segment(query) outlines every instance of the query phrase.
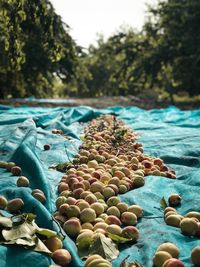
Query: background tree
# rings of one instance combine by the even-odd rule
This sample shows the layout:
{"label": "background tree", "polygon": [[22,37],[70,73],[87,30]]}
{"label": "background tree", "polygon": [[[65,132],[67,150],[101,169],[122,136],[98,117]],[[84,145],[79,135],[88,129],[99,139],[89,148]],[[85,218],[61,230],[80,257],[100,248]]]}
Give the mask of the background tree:
{"label": "background tree", "polygon": [[76,62],[76,56],[75,45],[72,39],[68,33],[69,27],[61,21],[61,19],[55,12],[51,4],[48,0],[0,0],[0,52],[1,56],[0,63],[0,98],[6,97],[10,94],[14,97],[21,97],[33,95],[39,97],[51,96],[53,93],[52,82],[55,75],[59,76],[61,80],[68,81],[73,75]]}
{"label": "background tree", "polygon": [[150,8],[149,11],[151,15],[150,20],[144,25],[144,31],[153,49],[149,52],[148,61],[150,64],[155,61],[157,63],[152,76],[150,69],[146,72],[153,77],[153,82],[161,85],[172,94],[181,91],[186,91],[192,96],[200,93],[200,33],[199,29],[200,21],[200,1],[196,0],[185,0],[181,1],[175,0],[170,0],[166,1],[160,1],[155,8]]}

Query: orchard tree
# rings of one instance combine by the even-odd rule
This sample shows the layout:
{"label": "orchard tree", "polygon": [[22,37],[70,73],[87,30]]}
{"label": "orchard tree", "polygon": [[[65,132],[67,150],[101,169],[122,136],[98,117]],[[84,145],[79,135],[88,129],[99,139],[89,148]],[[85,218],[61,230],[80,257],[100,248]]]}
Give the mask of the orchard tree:
{"label": "orchard tree", "polygon": [[149,68],[148,74],[152,76],[152,81],[160,83],[172,94],[173,92],[184,91],[188,92],[190,96],[200,94],[200,35],[199,24],[200,26],[200,0],[173,0],[163,1],[163,0],[159,2],[157,7],[149,9],[151,16],[149,21],[144,25],[144,31],[149,40],[151,49],[150,48],[147,58],[147,66],[150,66],[153,62],[153,74],[151,68]]}
{"label": "orchard tree", "polygon": [[23,97],[32,95],[36,97],[43,97],[53,95],[52,83],[54,76],[58,76],[65,82],[69,80],[74,75],[76,62],[76,51],[75,44],[69,34],[69,26],[63,23],[60,17],[56,14],[52,5],[48,0],[0,0],[0,52],[1,56],[0,63],[0,97],[4,98],[10,95],[14,97]]}

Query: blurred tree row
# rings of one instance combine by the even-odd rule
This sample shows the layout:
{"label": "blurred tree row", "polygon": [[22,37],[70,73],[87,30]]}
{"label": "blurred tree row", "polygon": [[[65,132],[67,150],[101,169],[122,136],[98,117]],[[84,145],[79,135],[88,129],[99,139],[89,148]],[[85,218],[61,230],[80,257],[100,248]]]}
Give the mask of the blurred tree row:
{"label": "blurred tree row", "polygon": [[123,29],[105,41],[100,37],[97,46],[90,46],[88,55],[86,54],[82,63],[89,72],[89,76],[85,77],[85,88],[82,87],[77,84],[77,93],[81,93],[85,95],[121,95],[136,94],[147,89],[154,90],[162,90],[167,92],[173,100],[173,93],[186,92],[191,96],[200,94],[200,31],[199,27],[200,23],[200,0],[169,0],[167,1],[160,1],[156,7],[149,7],[149,16],[141,32],[136,32],[132,29]]}
{"label": "blurred tree row", "polygon": [[173,94],[180,92],[186,92],[191,96],[200,94],[200,32],[199,28],[200,22],[200,0],[160,0],[156,7],[149,7],[148,16],[141,32],[137,32],[130,28],[122,28],[115,34],[106,40],[101,35],[97,41],[97,45],[92,45],[86,50],[76,45],[69,34],[69,27],[61,22],[61,18],[56,13],[48,0],[0,0],[0,51],[1,55],[0,64],[0,97],[5,97],[10,94],[14,97],[20,97],[32,95],[39,97],[51,96],[55,94],[75,96],[128,95],[135,95],[146,90],[167,92],[173,100]]}

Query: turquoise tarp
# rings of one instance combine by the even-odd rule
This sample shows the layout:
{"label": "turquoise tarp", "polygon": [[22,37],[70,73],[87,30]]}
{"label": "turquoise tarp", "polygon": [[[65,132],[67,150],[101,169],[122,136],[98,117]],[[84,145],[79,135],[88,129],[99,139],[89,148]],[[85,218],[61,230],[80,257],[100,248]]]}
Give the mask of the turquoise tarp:
{"label": "turquoise tarp", "polygon": [[[180,259],[184,262],[186,267],[191,267],[190,255],[192,248],[200,244],[200,239],[195,237],[188,237],[181,234],[180,229],[166,225],[163,219],[163,211],[159,203],[163,196],[167,199],[170,194],[176,192],[182,196],[182,205],[177,209],[181,215],[191,210],[200,211],[200,124],[200,110],[188,111],[181,111],[173,106],[165,109],[147,111],[134,107],[115,107],[99,110],[88,107],[60,108],[38,108],[29,107],[13,108],[5,106],[0,106],[0,160],[15,161],[23,170],[22,174],[30,179],[30,188],[17,188],[16,183],[17,178],[4,170],[0,168],[0,195],[4,195],[9,199],[20,196],[25,202],[24,212],[34,211],[37,215],[37,223],[42,227],[58,230],[57,226],[53,221],[51,216],[55,210],[55,200],[57,196],[57,186],[63,173],[48,168],[53,164],[66,161],[74,156],[81,142],[79,138],[85,123],[103,113],[114,113],[140,135],[139,141],[143,144],[145,153],[152,156],[161,157],[165,163],[176,171],[178,179],[172,180],[162,177],[148,176],[144,187],[139,188],[120,196],[122,200],[130,204],[140,204],[144,210],[144,216],[137,225],[140,232],[140,240],[134,245],[128,244],[120,248],[120,255],[117,260],[113,261],[113,266],[117,266],[126,256],[130,255],[129,261],[137,260],[146,267],[152,266],[152,257],[159,244],[166,241],[174,242],[180,249]],[[50,258],[44,255],[17,247],[0,245],[0,267],[36,267],[48,267],[51,263]],[[64,242],[65,247],[69,249],[73,256],[72,266],[78,267],[84,265],[76,253],[76,248],[72,240],[67,237]],[[47,202],[44,206],[34,199],[30,193],[33,188],[41,188],[47,197]],[[55,128],[61,129],[66,135],[71,137],[71,142],[62,136],[55,135],[50,131]],[[46,142],[52,146],[50,150],[44,151],[43,146]]]}

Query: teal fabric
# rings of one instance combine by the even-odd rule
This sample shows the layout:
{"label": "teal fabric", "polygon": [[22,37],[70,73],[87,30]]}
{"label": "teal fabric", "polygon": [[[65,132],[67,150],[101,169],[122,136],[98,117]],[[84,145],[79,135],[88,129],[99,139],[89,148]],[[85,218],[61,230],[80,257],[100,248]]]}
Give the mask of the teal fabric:
{"label": "teal fabric", "polygon": [[[135,244],[127,244],[120,247],[120,256],[113,262],[113,266],[117,266],[129,254],[129,262],[137,260],[146,267],[152,267],[152,258],[159,244],[166,241],[174,242],[180,249],[180,258],[184,263],[186,267],[192,266],[190,255],[192,248],[200,244],[200,239],[195,237],[188,237],[181,234],[180,229],[166,225],[163,219],[163,211],[159,203],[163,196],[167,199],[170,194],[176,192],[182,196],[182,205],[178,208],[178,212],[183,215],[190,210],[200,211],[200,116],[200,110],[188,111],[182,111],[174,107],[170,107],[166,109],[156,109],[147,111],[134,107],[112,107],[105,109],[94,109],[89,107],[57,108],[24,107],[14,108],[0,105],[0,160],[13,161],[23,168],[22,174],[30,179],[30,188],[17,188],[16,183],[17,178],[4,170],[0,168],[0,195],[4,195],[9,199],[20,196],[25,202],[24,212],[34,211],[37,215],[37,222],[40,226],[60,231],[51,216],[55,210],[55,202],[57,195],[57,186],[63,174],[48,167],[53,164],[68,161],[68,157],[72,159],[81,143],[79,136],[87,122],[103,113],[114,113],[140,135],[139,142],[143,143],[145,154],[162,158],[166,164],[176,171],[178,180],[171,180],[163,177],[147,176],[145,186],[134,190],[120,196],[122,200],[130,204],[140,204],[144,210],[144,216],[137,225],[140,232],[139,241]],[[50,258],[41,254],[13,246],[6,246],[0,245],[0,267],[36,267],[47,267],[52,263]],[[73,259],[71,266],[82,267],[83,263],[77,254],[74,242],[66,236],[64,246],[72,253]],[[30,193],[33,188],[41,188],[47,197],[47,202],[44,206],[34,199]],[[70,136],[72,141],[67,140],[64,136],[55,135],[50,131],[55,128],[61,129],[65,135]],[[51,145],[51,150],[45,151],[42,146],[47,143]]]}

